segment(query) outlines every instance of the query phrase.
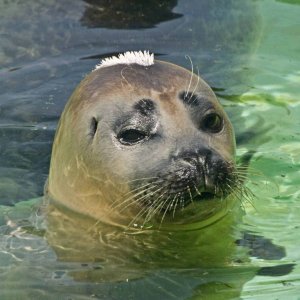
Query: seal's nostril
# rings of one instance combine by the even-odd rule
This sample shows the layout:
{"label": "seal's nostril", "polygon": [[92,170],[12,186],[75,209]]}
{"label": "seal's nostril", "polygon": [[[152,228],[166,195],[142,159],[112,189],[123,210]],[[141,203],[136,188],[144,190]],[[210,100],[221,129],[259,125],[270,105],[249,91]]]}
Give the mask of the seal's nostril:
{"label": "seal's nostril", "polygon": [[199,157],[208,158],[210,158],[212,155],[212,151],[208,148],[198,148],[196,152]]}
{"label": "seal's nostril", "polygon": [[177,155],[172,157],[174,161],[177,161],[187,163],[193,166],[197,166],[206,162],[207,161],[211,160],[212,155],[213,155],[212,151],[208,148],[200,147],[202,148],[199,148],[194,151],[187,151],[187,150],[179,152]]}
{"label": "seal's nostril", "polygon": [[193,166],[197,165],[198,164],[198,160],[196,156],[194,157],[183,157],[182,159],[183,161],[188,163]]}

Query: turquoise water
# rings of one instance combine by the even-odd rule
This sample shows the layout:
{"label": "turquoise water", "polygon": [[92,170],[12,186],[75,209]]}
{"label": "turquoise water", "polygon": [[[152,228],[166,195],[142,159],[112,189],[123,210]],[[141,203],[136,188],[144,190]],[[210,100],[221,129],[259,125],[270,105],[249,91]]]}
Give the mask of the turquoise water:
{"label": "turquoise water", "polygon": [[[300,291],[299,281],[300,275],[299,263],[300,255],[299,249],[300,233],[299,229],[300,197],[299,191],[300,181],[300,174],[299,170],[300,162],[300,108],[299,104],[300,94],[300,45],[299,41],[300,29],[300,1],[261,1],[260,8],[264,23],[264,28],[260,44],[250,66],[254,73],[254,87],[244,94],[241,99],[247,107],[245,111],[245,118],[254,115],[262,120],[261,126],[269,127],[261,139],[266,141],[258,147],[255,157],[251,164],[253,169],[260,170],[266,181],[265,185],[260,184],[252,189],[256,195],[255,204],[255,209],[250,209],[244,219],[243,228],[247,228],[272,239],[275,244],[283,246],[286,252],[286,257],[282,258],[280,262],[294,263],[295,267],[290,274],[278,277],[264,276],[256,276],[244,285],[242,295],[246,299],[299,299]],[[267,265],[264,260],[253,259],[253,264],[260,265]],[[241,147],[238,151],[244,151]]]}
{"label": "turquoise water", "polygon": [[[160,14],[158,9],[145,21],[136,20],[137,27],[132,25],[129,17],[101,17],[102,22],[96,22],[93,1],[50,1],[0,1],[0,85],[1,89],[0,108],[0,224],[0,299],[7,299],[173,299],[237,299],[239,295],[243,299],[300,299],[300,220],[300,166],[300,2],[267,0],[255,1],[167,1],[169,14]],[[255,195],[250,202],[244,201],[245,216],[235,229],[242,245],[249,249],[249,259],[226,267],[205,268],[201,266],[187,269],[158,268],[134,280],[98,282],[91,277],[102,268],[100,263],[58,261],[56,254],[43,237],[45,228],[42,215],[36,217],[38,198],[43,194],[43,185],[47,177],[52,140],[59,116],[68,97],[80,80],[105,54],[132,49],[149,49],[157,53],[157,57],[191,68],[184,56],[189,54],[202,75],[213,87],[230,115],[237,134],[237,153],[239,158],[249,150],[256,151],[250,163],[248,186]]]}

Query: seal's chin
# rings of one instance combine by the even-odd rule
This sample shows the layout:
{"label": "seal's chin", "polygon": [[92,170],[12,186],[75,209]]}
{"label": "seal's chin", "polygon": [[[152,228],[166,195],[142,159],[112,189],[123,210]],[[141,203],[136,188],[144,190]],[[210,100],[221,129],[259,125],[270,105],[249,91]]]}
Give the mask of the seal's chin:
{"label": "seal's chin", "polygon": [[232,208],[235,202],[233,198],[229,193],[221,197],[216,194],[209,191],[205,191],[191,196],[186,193],[174,195],[168,199],[168,197],[158,203],[155,199],[151,202],[141,205],[136,217],[135,215],[127,228],[143,229],[175,231],[187,231],[194,230],[209,226],[223,218]]}

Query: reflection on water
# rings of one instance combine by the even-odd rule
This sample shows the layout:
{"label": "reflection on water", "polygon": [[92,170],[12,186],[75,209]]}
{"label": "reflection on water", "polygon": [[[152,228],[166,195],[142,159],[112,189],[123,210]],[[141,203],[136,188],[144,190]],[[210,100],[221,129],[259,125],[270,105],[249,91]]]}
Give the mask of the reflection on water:
{"label": "reflection on water", "polygon": [[40,194],[43,188],[44,183],[47,177],[48,169],[48,164],[50,157],[49,150],[51,147],[53,136],[53,131],[43,129],[38,126],[18,126],[2,125],[0,128],[0,160],[1,180],[0,182],[1,204],[10,205],[21,200],[24,196],[27,199],[33,198]]}
{"label": "reflection on water", "polygon": [[[0,0],[0,60],[1,64],[0,75],[0,209],[1,234],[0,247],[0,299],[37,299],[70,297],[74,299],[132,299],[206,299],[231,299],[241,294],[246,299],[288,299],[297,299],[299,292],[299,217],[300,213],[299,174],[300,123],[299,90],[299,16],[299,1],[284,1],[266,0],[261,2],[246,0],[162,1],[160,10],[155,5],[148,14],[150,3],[145,1],[142,8],[129,2],[128,7],[113,9],[109,1],[16,1]],[[256,196],[252,204],[244,203],[247,213],[244,220],[226,241],[238,244],[236,256],[248,259],[237,260],[229,266],[194,267],[190,270],[170,268],[154,268],[144,277],[133,273],[130,278],[141,278],[133,281],[96,283],[93,279],[101,274],[102,262],[57,261],[56,254],[43,238],[45,231],[44,219],[32,208],[39,200],[27,201],[43,194],[43,183],[47,175],[52,141],[58,118],[70,93],[86,73],[90,71],[102,55],[133,49],[146,49],[165,55],[161,58],[191,68],[184,55],[190,55],[203,76],[215,89],[232,117],[238,136],[238,156],[254,149],[255,153],[250,166],[250,187]],[[80,278],[80,282],[73,280],[77,273]],[[220,240],[222,245],[222,233],[216,233]],[[137,10],[136,22],[131,21]]]}
{"label": "reflection on water", "polygon": [[91,28],[96,27],[100,27],[118,29],[133,29],[150,28],[162,22],[181,17],[183,15],[172,12],[173,8],[177,5],[177,0],[160,1],[162,0],[147,1],[143,0],[139,1],[129,0],[125,2],[121,0],[114,1],[104,0],[83,0],[88,4],[84,13],[80,21],[83,25]]}

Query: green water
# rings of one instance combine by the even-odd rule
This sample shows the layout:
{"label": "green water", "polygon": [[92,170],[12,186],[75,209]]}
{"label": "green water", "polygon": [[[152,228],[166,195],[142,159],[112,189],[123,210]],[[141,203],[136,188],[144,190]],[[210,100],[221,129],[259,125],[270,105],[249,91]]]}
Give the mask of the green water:
{"label": "green water", "polygon": [[[1,94],[0,105],[0,223],[0,299],[237,299],[300,299],[300,91],[300,1],[277,1],[273,0],[251,1],[229,1],[228,8],[232,14],[222,19],[224,23],[215,21],[228,13],[224,1],[201,1],[201,11],[199,1],[169,1],[172,11],[185,17],[167,14],[156,19],[163,23],[145,23],[143,29],[130,29],[127,23],[106,23],[106,27],[102,24],[87,23],[87,3],[82,1],[66,1],[61,5],[57,0],[33,2],[0,1],[0,58],[1,62],[0,79]],[[39,200],[25,201],[41,196],[44,182],[47,176],[52,139],[59,115],[70,93],[84,75],[92,69],[102,54],[133,49],[147,49],[163,55],[158,57],[189,67],[189,63],[184,57],[187,53],[199,67],[202,75],[215,89],[231,118],[238,137],[238,158],[251,149],[255,152],[249,167],[249,180],[247,184],[255,196],[251,203],[243,202],[246,214],[235,230],[240,233],[248,232],[261,237],[250,248],[250,259],[225,268],[157,269],[141,279],[131,281],[98,283],[92,280],[76,281],[70,274],[80,272],[87,274],[101,266],[75,262],[57,261],[55,253],[43,237],[44,228],[43,219],[31,216],[37,210],[32,208]],[[197,29],[203,25],[198,12],[208,10],[215,5],[221,5],[206,18],[210,29],[202,33]],[[237,20],[243,19],[245,24],[238,30]],[[30,226],[30,232],[24,233],[20,229],[25,226]],[[240,31],[248,38],[243,40]]]}
{"label": "green water", "polygon": [[[300,1],[261,1],[260,8],[264,23],[264,29],[259,47],[252,60],[251,68],[254,73],[254,87],[240,98],[247,108],[244,112],[250,127],[252,117],[262,119],[259,126],[269,128],[260,139],[266,141],[257,148],[257,153],[250,166],[254,169],[261,171],[263,177],[253,179],[253,183],[259,181],[259,185],[250,187],[256,195],[254,203],[255,209],[250,209],[244,219],[243,227],[272,239],[275,244],[285,246],[286,256],[279,261],[282,262],[296,263],[294,269],[289,275],[279,277],[263,276],[257,276],[244,285],[242,295],[245,299],[300,299],[300,270],[299,266],[300,254],[299,248],[300,244],[300,195],[299,191],[300,183],[300,56],[300,44],[299,40],[300,32]],[[253,258],[253,264],[260,265],[266,265],[265,261]],[[245,144],[245,148],[252,148],[252,143]],[[243,148],[238,149],[242,152]]]}

